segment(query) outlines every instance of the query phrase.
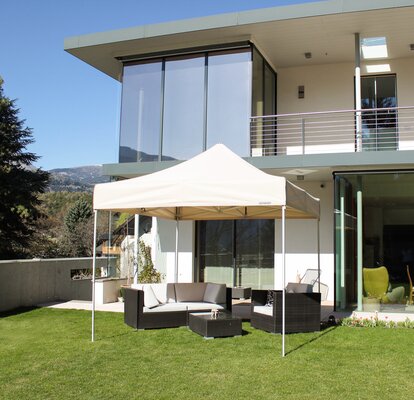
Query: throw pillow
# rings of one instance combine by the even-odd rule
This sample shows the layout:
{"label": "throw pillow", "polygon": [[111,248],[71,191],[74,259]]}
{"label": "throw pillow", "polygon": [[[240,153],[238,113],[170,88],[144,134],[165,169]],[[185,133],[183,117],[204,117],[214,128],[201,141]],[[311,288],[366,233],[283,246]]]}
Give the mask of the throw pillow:
{"label": "throw pillow", "polygon": [[148,308],[153,308],[159,305],[159,302],[155,295],[153,290],[151,286],[150,285],[146,285],[143,287],[144,291],[144,306]]}
{"label": "throw pillow", "polygon": [[207,283],[206,289],[204,295],[203,301],[205,302],[219,304],[225,304],[226,302],[226,284]]}

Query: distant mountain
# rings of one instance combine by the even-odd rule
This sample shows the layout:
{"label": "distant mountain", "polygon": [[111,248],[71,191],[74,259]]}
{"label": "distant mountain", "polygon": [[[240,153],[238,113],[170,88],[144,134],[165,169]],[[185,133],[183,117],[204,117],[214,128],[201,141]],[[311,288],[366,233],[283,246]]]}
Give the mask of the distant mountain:
{"label": "distant mountain", "polygon": [[66,191],[71,192],[92,192],[95,184],[109,181],[109,177],[102,175],[102,166],[98,165],[99,166],[86,166],[70,168],[65,168],[53,169],[48,172],[51,174],[48,190],[52,192]]}

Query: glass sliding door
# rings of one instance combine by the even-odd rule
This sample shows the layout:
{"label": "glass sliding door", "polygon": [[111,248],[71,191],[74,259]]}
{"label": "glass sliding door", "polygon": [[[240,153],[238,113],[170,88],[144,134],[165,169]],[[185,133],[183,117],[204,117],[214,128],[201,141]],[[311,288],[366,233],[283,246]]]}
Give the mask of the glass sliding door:
{"label": "glass sliding door", "polygon": [[200,282],[205,282],[224,283],[228,286],[232,286],[234,278],[233,235],[234,237],[233,221],[201,221],[198,223],[199,241],[199,255],[198,259],[199,263],[199,272],[198,274]]}
{"label": "glass sliding door", "polygon": [[336,289],[335,294],[335,305],[337,310],[355,308],[357,301],[357,278],[356,227],[356,196],[355,191],[356,181],[350,177],[335,176],[335,208],[334,212],[335,224],[335,282]]}
{"label": "glass sliding door", "polygon": [[198,263],[199,281],[225,283],[229,286],[247,286],[257,289],[274,288],[274,220],[238,220],[234,221],[198,221]]}
{"label": "glass sliding door", "polygon": [[235,286],[245,286],[254,288],[267,289],[273,288],[274,276],[274,220],[259,220],[255,221],[247,220],[241,220],[236,222],[235,249]]}
{"label": "glass sliding door", "polygon": [[[364,311],[402,312],[414,312],[414,305],[409,280],[409,274],[413,280],[414,267],[414,173],[410,171],[380,172],[369,171],[364,173],[338,173],[335,177],[335,226],[336,230],[335,245],[335,297],[337,309],[358,309]],[[357,264],[358,234],[362,244],[362,271],[358,275]],[[362,213],[355,213],[358,202],[362,203]],[[356,229],[356,225],[363,226],[359,234]],[[357,194],[359,190],[362,194],[358,200]]]}
{"label": "glass sliding door", "polygon": [[[362,113],[362,145],[364,151],[396,150],[398,146],[397,123],[397,114],[395,110],[387,110],[387,108],[397,107],[396,84],[396,79],[395,75],[386,75],[382,76],[371,76],[361,77],[361,101],[362,109],[369,110]],[[386,110],[378,110],[368,111],[371,109],[381,109],[382,107]]]}

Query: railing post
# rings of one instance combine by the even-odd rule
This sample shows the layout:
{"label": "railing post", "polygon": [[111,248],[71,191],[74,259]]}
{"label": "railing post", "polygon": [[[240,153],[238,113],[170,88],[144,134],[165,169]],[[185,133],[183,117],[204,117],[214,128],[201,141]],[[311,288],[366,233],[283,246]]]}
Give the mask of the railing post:
{"label": "railing post", "polygon": [[301,128],[302,144],[302,153],[304,156],[305,152],[305,120],[306,119],[302,118],[301,123]]}

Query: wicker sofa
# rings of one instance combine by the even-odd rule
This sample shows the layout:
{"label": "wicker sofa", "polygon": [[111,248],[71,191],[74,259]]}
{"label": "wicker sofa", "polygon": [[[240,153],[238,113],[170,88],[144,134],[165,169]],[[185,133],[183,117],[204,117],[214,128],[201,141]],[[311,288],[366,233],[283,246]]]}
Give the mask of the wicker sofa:
{"label": "wicker sofa", "polygon": [[[285,313],[285,333],[305,332],[320,331],[321,302],[321,294],[308,292],[300,293],[286,292]],[[252,327],[274,333],[282,333],[282,291],[278,290],[266,291],[268,290],[252,290],[252,302],[251,323]],[[267,305],[269,298],[269,293],[273,299],[271,306]]]}
{"label": "wicker sofa", "polygon": [[129,288],[124,288],[124,299],[125,303],[124,316],[124,322],[128,325],[136,329],[162,328],[184,326],[188,326],[188,313],[198,311],[208,311],[215,309],[231,311],[231,288],[226,288],[226,285],[213,283],[198,283],[177,283],[143,284],[133,285]]}

